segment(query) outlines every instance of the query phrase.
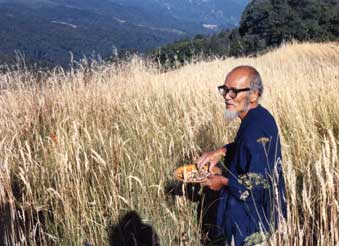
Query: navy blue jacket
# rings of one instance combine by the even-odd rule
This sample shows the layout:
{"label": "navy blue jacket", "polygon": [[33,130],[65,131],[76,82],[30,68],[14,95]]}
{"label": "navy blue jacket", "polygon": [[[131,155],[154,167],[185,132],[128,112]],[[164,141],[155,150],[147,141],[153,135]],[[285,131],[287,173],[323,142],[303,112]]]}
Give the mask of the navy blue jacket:
{"label": "navy blue jacket", "polygon": [[272,115],[259,104],[256,108],[250,110],[242,121],[234,142],[226,145],[227,152],[225,159],[225,164],[227,172],[226,176],[229,180],[229,184],[220,191],[220,198],[218,210],[217,223],[220,232],[226,239],[229,243],[234,238],[235,245],[243,245],[254,233],[262,231],[266,232],[270,232],[274,231],[281,218],[286,218],[286,209],[285,186],[282,170],[282,163],[281,148],[277,125]]}

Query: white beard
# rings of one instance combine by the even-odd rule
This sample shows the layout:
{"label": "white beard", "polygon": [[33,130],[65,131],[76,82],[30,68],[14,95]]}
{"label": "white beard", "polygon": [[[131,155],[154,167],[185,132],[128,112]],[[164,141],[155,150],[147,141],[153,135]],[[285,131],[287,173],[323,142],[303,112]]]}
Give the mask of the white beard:
{"label": "white beard", "polygon": [[224,116],[225,120],[230,121],[232,121],[238,117],[240,112],[244,112],[248,111],[250,103],[249,93],[246,98],[246,99],[245,103],[244,108],[243,110],[239,112],[235,111],[231,111],[226,109],[224,111]]}
{"label": "white beard", "polygon": [[224,111],[224,116],[225,120],[229,121],[233,121],[235,119],[239,116],[239,113],[235,111],[230,111],[226,109]]}

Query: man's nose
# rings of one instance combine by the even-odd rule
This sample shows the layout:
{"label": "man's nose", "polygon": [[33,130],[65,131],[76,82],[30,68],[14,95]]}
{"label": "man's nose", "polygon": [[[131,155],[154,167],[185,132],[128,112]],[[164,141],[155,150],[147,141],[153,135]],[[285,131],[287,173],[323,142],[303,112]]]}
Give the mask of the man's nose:
{"label": "man's nose", "polygon": [[224,95],[224,99],[227,101],[232,100],[232,99],[229,94],[231,93],[229,92]]}

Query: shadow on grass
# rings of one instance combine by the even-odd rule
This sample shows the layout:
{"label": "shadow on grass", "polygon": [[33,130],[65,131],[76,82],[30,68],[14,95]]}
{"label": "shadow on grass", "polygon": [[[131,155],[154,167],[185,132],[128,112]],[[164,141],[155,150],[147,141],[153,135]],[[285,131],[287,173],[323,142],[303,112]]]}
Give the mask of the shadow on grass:
{"label": "shadow on grass", "polygon": [[216,223],[219,194],[219,191],[213,191],[206,187],[203,187],[199,184],[185,184],[181,182],[171,180],[173,181],[168,181],[165,185],[165,190],[166,196],[171,198],[174,200],[178,196],[185,196],[189,200],[193,202],[197,202],[197,209],[196,213],[197,215],[197,219],[201,224],[201,243],[204,245],[213,245],[211,243],[218,239],[217,234],[218,233]]}
{"label": "shadow on grass", "polygon": [[121,217],[118,223],[109,227],[109,232],[110,246],[159,246],[159,239],[157,234],[152,226],[143,223],[139,214],[135,211],[129,211]]}

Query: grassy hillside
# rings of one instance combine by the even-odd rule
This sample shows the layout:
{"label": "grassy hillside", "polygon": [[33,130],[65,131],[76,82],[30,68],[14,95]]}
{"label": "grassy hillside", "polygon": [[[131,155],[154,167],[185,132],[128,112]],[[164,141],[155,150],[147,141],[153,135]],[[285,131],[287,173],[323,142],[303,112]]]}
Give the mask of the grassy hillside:
{"label": "grassy hillside", "polygon": [[271,239],[272,245],[335,245],[339,240],[338,218],[339,214],[339,163],[338,158],[339,112],[338,85],[339,71],[339,43],[305,44],[289,44],[260,57],[205,61],[195,64],[188,64],[181,69],[162,74],[154,66],[137,58],[118,66],[107,64],[94,64],[66,73],[58,70],[35,77],[27,71],[11,72],[0,75],[1,92],[0,101],[0,205],[3,215],[0,220],[0,230],[6,228],[12,235],[10,240],[43,245],[108,245],[108,232],[111,225],[117,223],[120,216],[130,210],[138,211],[143,223],[153,226],[160,239],[161,245],[199,245],[199,222],[196,218],[196,204],[186,199],[173,200],[165,196],[165,187],[173,181],[172,172],[176,166],[191,162],[204,152],[232,140],[240,121],[226,125],[223,119],[224,104],[216,89],[223,81],[227,72],[237,65],[246,64],[255,66],[262,75],[265,87],[264,96],[261,103],[273,113],[280,128],[283,152],[283,165],[287,188],[288,210],[288,220]]}

